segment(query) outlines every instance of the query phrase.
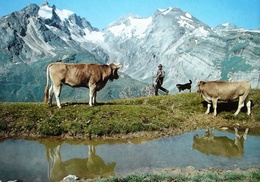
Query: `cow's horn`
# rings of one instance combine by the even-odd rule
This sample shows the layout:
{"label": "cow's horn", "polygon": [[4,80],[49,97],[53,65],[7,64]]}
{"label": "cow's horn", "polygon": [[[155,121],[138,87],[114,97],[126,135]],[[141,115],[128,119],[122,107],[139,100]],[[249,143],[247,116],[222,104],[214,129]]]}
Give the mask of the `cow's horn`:
{"label": "cow's horn", "polygon": [[117,67],[119,69],[123,68],[122,67],[122,65],[118,64]]}
{"label": "cow's horn", "polygon": [[108,65],[114,67],[112,68],[117,68],[118,69],[122,68],[122,65],[113,63],[111,63]]}

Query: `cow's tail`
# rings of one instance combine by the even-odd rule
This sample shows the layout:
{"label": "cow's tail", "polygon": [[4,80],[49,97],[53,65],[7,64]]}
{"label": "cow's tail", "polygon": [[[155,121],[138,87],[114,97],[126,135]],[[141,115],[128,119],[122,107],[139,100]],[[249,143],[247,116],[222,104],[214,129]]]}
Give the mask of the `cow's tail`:
{"label": "cow's tail", "polygon": [[49,100],[49,86],[48,88],[49,82],[48,84],[49,80],[49,69],[50,65],[48,65],[46,72],[46,83],[47,81],[44,93],[44,101],[46,104]]}

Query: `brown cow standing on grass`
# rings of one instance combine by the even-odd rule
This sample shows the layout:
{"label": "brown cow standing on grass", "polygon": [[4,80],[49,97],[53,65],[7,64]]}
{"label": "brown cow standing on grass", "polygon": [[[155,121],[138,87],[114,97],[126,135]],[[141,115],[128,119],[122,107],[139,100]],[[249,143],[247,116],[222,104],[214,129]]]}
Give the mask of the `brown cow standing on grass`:
{"label": "brown cow standing on grass", "polygon": [[[101,90],[106,84],[108,80],[113,81],[113,79],[118,79],[119,77],[117,71],[123,66],[112,63],[108,65],[90,64],[76,64],[56,62],[57,63],[52,63],[48,65],[46,73],[47,79],[47,84],[45,90],[45,101],[52,105],[52,97],[54,93],[57,105],[61,109],[60,96],[61,90],[63,83],[72,87],[86,87],[90,89],[89,94],[89,105],[92,106],[96,104],[96,99],[97,91]],[[49,76],[51,80],[51,85],[49,89],[48,86]]]}
{"label": "brown cow standing on grass", "polygon": [[244,105],[246,102],[247,110],[247,114],[250,115],[251,113],[251,103],[250,99],[248,102],[248,95],[250,91],[251,87],[250,83],[245,81],[237,82],[232,82],[212,81],[207,82],[201,81],[198,84],[198,91],[204,99],[208,104],[207,109],[205,113],[208,114],[210,111],[211,103],[213,106],[214,112],[214,116],[218,115],[217,114],[217,102],[218,100],[227,101],[231,101],[237,99],[239,99],[238,103],[238,107],[234,115],[237,115],[240,111],[241,109]]}

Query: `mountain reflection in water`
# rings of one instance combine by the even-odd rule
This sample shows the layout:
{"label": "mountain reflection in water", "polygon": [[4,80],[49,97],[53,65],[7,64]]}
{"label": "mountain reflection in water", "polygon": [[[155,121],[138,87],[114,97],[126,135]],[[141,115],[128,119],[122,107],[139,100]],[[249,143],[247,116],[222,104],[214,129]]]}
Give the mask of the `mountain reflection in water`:
{"label": "mountain reflection in water", "polygon": [[245,142],[246,132],[245,129],[238,132],[233,130],[227,132],[208,130],[205,134],[205,130],[199,130],[172,137],[134,143],[130,141],[126,141],[119,143],[103,140],[94,141],[65,140],[65,141],[50,139],[43,139],[35,141],[19,139],[15,140],[7,140],[0,142],[1,153],[0,158],[0,180],[5,181],[19,179],[23,181],[58,181],[70,174],[78,176],[80,178],[91,178],[123,175],[133,173],[138,173],[155,169],[166,168],[184,168],[188,166],[193,166],[198,169],[214,168],[217,169],[233,169],[238,168],[243,169],[247,169],[251,167],[260,167],[260,143],[259,136],[252,136],[252,131],[250,128]]}

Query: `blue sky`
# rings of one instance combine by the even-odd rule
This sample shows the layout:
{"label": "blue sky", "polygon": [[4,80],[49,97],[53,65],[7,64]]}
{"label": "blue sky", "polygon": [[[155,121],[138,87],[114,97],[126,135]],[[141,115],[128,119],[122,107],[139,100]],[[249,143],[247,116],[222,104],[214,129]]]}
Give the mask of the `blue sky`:
{"label": "blue sky", "polygon": [[[260,0],[47,0],[52,7],[53,3],[57,8],[70,10],[74,12],[79,16],[84,17],[90,22],[92,26],[101,29],[105,28],[112,22],[123,16],[130,14],[135,14],[145,18],[153,14],[158,9],[165,9],[169,7],[177,7],[189,13],[198,19],[212,27],[216,26],[223,23],[231,22],[240,27],[244,27],[246,29],[256,29],[260,28]],[[9,14],[14,11],[18,11],[32,3],[36,4],[40,6],[45,0],[0,0],[0,17]]]}

